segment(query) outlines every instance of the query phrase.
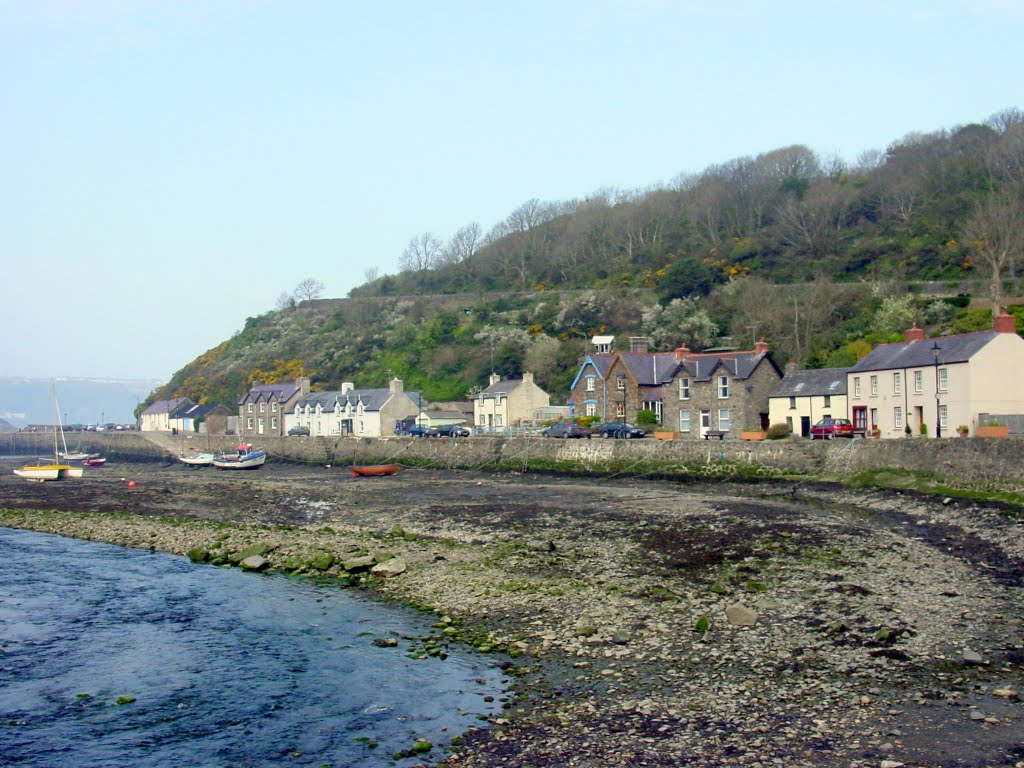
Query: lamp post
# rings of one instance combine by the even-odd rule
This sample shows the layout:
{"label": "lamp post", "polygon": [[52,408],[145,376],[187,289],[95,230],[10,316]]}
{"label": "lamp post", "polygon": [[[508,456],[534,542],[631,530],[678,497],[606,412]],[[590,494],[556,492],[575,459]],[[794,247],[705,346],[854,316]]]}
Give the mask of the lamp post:
{"label": "lamp post", "polygon": [[937,438],[941,438],[940,405],[939,380],[939,359],[941,348],[937,342],[933,342],[931,350],[933,355],[935,375],[935,389],[936,411],[935,434]]}

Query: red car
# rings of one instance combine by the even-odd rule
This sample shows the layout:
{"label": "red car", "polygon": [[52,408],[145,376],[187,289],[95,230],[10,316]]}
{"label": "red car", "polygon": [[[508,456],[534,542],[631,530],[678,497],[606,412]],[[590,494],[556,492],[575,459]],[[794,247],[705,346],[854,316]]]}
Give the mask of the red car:
{"label": "red car", "polygon": [[854,435],[854,428],[852,423],[849,419],[833,418],[825,418],[820,421],[811,427],[810,434],[810,439],[832,439],[836,437],[847,437],[852,438]]}

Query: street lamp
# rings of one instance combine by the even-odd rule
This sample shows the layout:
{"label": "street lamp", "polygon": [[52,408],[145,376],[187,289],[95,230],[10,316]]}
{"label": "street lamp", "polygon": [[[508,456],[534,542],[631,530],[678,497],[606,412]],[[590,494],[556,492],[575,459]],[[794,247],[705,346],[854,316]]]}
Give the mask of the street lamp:
{"label": "street lamp", "polygon": [[935,379],[936,420],[935,424],[936,426],[935,432],[936,438],[941,438],[940,405],[939,380],[939,359],[941,348],[936,341],[933,345],[931,349],[934,361]]}

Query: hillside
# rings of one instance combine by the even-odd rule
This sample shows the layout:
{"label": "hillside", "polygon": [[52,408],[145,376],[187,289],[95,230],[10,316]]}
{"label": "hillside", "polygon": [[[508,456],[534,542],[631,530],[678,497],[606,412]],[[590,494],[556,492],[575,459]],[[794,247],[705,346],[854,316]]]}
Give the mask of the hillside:
{"label": "hillside", "polygon": [[370,280],[345,299],[281,301],[277,310],[247,319],[242,331],[186,366],[146,401],[181,395],[232,405],[253,378],[268,382],[306,374],[318,388],[334,388],[343,380],[371,388],[396,375],[434,401],[462,398],[482,385],[491,369],[509,377],[531,369],[557,402],[562,400],[592,334],[647,335],[663,350],[684,342],[694,349],[722,346],[746,347],[763,335],[778,359],[806,366],[846,365],[916,321],[936,333],[986,328],[990,317],[980,304],[1019,294],[1018,274],[1024,241],[1024,113],[1009,109],[984,123],[906,137],[852,165],[819,157],[805,147],[793,146],[716,165],[669,186],[631,193],[603,192],[578,201],[547,204],[529,200],[487,233],[470,223],[445,243],[429,233],[413,238],[402,258],[403,272]]}

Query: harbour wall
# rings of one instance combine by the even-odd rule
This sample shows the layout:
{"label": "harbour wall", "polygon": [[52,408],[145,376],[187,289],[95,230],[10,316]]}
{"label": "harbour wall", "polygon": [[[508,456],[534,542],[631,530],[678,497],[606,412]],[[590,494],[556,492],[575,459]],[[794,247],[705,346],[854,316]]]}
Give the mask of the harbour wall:
{"label": "harbour wall", "polygon": [[[976,483],[1024,484],[1024,438],[991,439],[975,438],[878,440],[864,439],[823,441],[789,440],[750,442],[735,440],[563,440],[535,437],[495,438],[349,438],[297,437],[267,439],[259,443],[275,459],[300,463],[358,464],[388,462],[447,468],[487,469],[497,466],[510,469],[572,469],[644,473],[654,471],[667,474],[692,472],[694,467],[739,464],[766,467],[781,473],[846,476],[865,470],[899,468],[933,473]],[[168,462],[181,455],[205,451],[234,451],[238,438],[161,433],[119,432],[68,435],[69,449],[101,454],[113,462]],[[0,453],[13,456],[53,456],[52,435],[33,433],[0,434]]]}

